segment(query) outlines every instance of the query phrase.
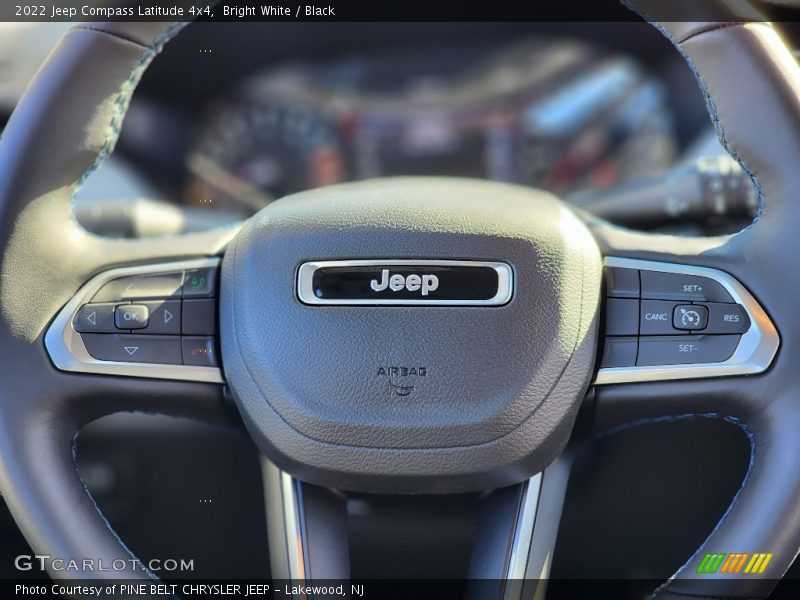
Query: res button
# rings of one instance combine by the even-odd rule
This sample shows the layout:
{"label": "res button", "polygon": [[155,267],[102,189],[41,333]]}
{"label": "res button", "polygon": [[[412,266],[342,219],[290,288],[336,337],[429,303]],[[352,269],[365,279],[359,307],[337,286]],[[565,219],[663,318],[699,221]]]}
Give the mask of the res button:
{"label": "res button", "polygon": [[711,303],[706,305],[708,309],[708,324],[704,333],[725,334],[738,334],[747,332],[750,327],[750,320],[746,312],[742,306],[734,304],[723,304]]}

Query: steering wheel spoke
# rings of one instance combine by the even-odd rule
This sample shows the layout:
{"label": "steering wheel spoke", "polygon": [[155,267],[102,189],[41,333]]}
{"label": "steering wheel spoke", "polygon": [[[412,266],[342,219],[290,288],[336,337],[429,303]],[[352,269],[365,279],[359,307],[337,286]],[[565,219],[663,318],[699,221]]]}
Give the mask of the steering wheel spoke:
{"label": "steering wheel spoke", "polygon": [[[464,598],[471,599],[519,600],[543,596],[550,570],[573,455],[568,450],[546,469],[521,483],[483,493],[475,510],[476,530],[472,547]],[[325,580],[347,580],[353,576],[349,559],[351,541],[348,523],[352,495],[346,492],[308,484],[293,477],[262,456],[262,468],[272,573],[275,578],[303,584]],[[370,504],[369,495],[360,494],[355,497],[355,505]],[[431,527],[437,527],[436,518],[431,516]]]}

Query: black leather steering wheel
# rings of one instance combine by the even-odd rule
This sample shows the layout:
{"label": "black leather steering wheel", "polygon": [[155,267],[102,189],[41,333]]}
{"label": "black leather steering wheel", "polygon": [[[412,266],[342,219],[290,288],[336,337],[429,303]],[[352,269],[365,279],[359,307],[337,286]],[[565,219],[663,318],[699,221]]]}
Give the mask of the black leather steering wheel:
{"label": "black leather steering wheel", "polygon": [[[219,298],[219,329],[224,377],[260,450],[267,456],[268,501],[284,505],[283,518],[323,501],[309,492],[300,506],[290,494],[299,480],[347,490],[440,493],[526,484],[516,502],[550,502],[545,486],[558,479],[551,465],[566,443],[580,403],[595,380],[595,425],[601,432],[628,423],[696,415],[728,419],[747,432],[752,458],[740,491],[702,546],[656,594],[746,598],[766,596],[800,550],[800,411],[796,387],[800,282],[791,262],[800,251],[795,196],[800,186],[800,69],[774,30],[744,3],[707,2],[716,22],[667,22],[660,25],[696,73],[721,141],[753,179],[761,204],[755,224],[735,236],[691,239],[637,233],[577,215],[549,194],[486,182],[424,179],[382,180],[306,192],[270,205],[243,226],[166,239],[123,241],[97,238],[77,226],[69,207],[77,187],[113,149],[132,91],[151,60],[183,25],[160,23],[108,23],[77,26],[64,36],[21,100],[0,141],[0,382],[0,490],[23,534],[37,553],[68,559],[126,560],[126,569],[109,572],[51,571],[53,577],[149,578],[152,574],[134,558],[100,513],[78,475],[73,457],[76,432],[86,423],[116,411],[145,411],[219,420],[227,417],[210,332],[190,333],[190,348],[173,339],[178,359],[136,358],[142,337],[119,338],[125,355],[98,360],[94,346],[113,338],[80,337],[73,324],[80,307],[106,295],[111,304],[151,297],[130,295],[114,281],[132,275],[181,275],[178,287],[161,293],[188,308],[190,298]],[[694,275],[744,307],[752,324],[731,358],[695,369],[606,364],[602,386],[595,363],[602,318],[602,255],[610,268]],[[384,271],[405,273],[396,283],[406,303],[362,307],[345,295],[340,307],[330,300],[323,275]],[[771,554],[762,572],[697,572],[708,553]],[[299,556],[285,556],[289,577],[348,576],[346,564],[315,563],[298,548]],[[467,307],[456,303],[465,286],[450,288],[447,278],[477,274],[482,268],[496,295],[472,292]],[[514,555],[502,557],[497,573],[536,577],[544,573],[526,558],[516,571]],[[223,262],[217,292],[192,289],[192,273],[212,274],[217,257]],[[423,277],[437,273],[443,303],[420,304]],[[413,368],[413,385],[391,377]],[[282,520],[282,531],[284,544],[294,522]],[[507,297],[499,297],[505,276],[510,277]],[[307,270],[311,297],[301,295]],[[322,528],[331,537],[337,530],[329,523]],[[434,297],[433,278],[424,290]]]}

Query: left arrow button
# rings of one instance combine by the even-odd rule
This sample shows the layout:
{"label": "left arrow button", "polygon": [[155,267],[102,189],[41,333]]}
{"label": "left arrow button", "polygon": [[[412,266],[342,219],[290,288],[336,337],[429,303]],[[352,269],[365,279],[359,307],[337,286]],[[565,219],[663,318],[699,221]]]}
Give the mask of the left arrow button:
{"label": "left arrow button", "polygon": [[87,304],[80,308],[74,318],[73,325],[76,331],[83,333],[111,333],[116,331],[114,320],[114,311],[116,304],[110,303],[99,303],[97,304]]}

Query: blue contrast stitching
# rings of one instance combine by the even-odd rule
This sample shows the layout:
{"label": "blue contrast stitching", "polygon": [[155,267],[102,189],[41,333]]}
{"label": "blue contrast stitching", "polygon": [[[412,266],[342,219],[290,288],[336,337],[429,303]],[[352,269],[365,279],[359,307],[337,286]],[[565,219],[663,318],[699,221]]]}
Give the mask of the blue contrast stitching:
{"label": "blue contrast stitching", "polygon": [[680,575],[697,556],[719,529],[736,504],[750,477],[755,460],[756,449],[755,444],[755,434],[739,419],[732,416],[726,416],[715,413],[687,413],[683,414],[648,418],[630,422],[597,434],[594,438],[601,439],[640,426],[688,420],[698,418],[720,419],[733,424],[740,428],[747,435],[750,446],[750,456],[749,463],[741,484],[728,507],[711,532],[699,547],[679,569],[666,581],[662,584],[652,593],[651,598],[655,598],[665,592],[674,593],[666,589],[676,577]]}
{"label": "blue contrast stitching", "polygon": [[157,37],[152,46],[147,46],[137,63],[131,70],[128,77],[123,83],[115,99],[115,110],[109,123],[108,130],[104,143],[93,162],[77,182],[76,193],[86,180],[113,151],[120,132],[122,122],[128,108],[134,90],[146,68],[157,54],[162,50],[164,46],[186,23],[174,22]]}
{"label": "blue contrast stitching", "polygon": [[[724,126],[721,122],[716,104],[705,81],[691,58],[682,46],[667,29],[645,12],[628,0],[622,0],[623,4],[639,15],[653,26],[673,44],[689,66],[699,85],[709,114],[720,142],[723,147],[738,163],[753,183],[758,199],[758,208],[753,222],[731,237],[743,234],[758,223],[764,212],[765,200],[761,183],[756,175],[743,160],[727,138]],[[690,414],[646,419],[621,426],[606,433],[608,435],[637,426],[695,418],[718,418],[734,424],[744,430],[750,444],[750,459],[747,470],[740,486],[727,509],[711,532],[697,550],[673,575],[652,593],[651,598],[655,598],[664,593],[674,593],[666,588],[688,567],[719,529],[736,504],[750,477],[755,460],[755,440],[753,432],[737,418],[713,413],[704,414]]]}
{"label": "blue contrast stitching", "polygon": [[730,237],[734,237],[747,231],[758,223],[763,214],[765,201],[760,180],[740,156],[728,139],[723,125],[719,117],[718,109],[705,81],[699,72],[694,62],[682,46],[666,28],[645,11],[634,5],[631,0],[622,0],[623,4],[641,17],[654,27],[672,43],[687,63],[699,85],[709,114],[720,142],[723,147],[737,162],[752,181],[758,198],[758,207],[753,222],[749,225]]}
{"label": "blue contrast stitching", "polygon": [[[77,219],[74,213],[74,200],[85,182],[112,153],[116,145],[121,129],[122,122],[127,111],[134,91],[147,67],[156,55],[162,50],[164,46],[186,23],[174,22],[169,26],[156,38],[151,46],[146,46],[140,57],[121,86],[114,101],[114,110],[110,120],[104,142],[93,162],[81,176],[77,182],[70,201],[69,210],[70,217],[77,225]],[[82,27],[82,31],[94,31],[100,33],[105,33],[96,29],[89,29]],[[95,237],[103,237],[88,231],[82,228],[88,235]],[[137,42],[124,40],[128,43],[137,44]]]}
{"label": "blue contrast stitching", "polygon": [[158,580],[158,578],[130,549],[119,536],[100,509],[90,492],[84,480],[81,476],[77,466],[77,440],[81,430],[74,432],[72,439],[72,456],[78,478],[91,502],[96,512],[110,533],[134,561],[139,564],[148,577],[153,580]]}
{"label": "blue contrast stitching", "polygon": [[[186,23],[175,22],[165,29],[154,41],[153,46],[147,46],[137,63],[133,67],[115,99],[115,107],[104,143],[94,161],[77,182],[70,204],[70,217],[77,222],[73,209],[74,205],[72,201],[85,181],[113,151],[120,131],[121,123],[126,112],[133,92],[147,66],[163,47]],[[77,475],[97,513],[109,532],[126,552],[139,564],[150,579],[158,580],[157,576],[139,560],[118,535],[100,509],[90,492],[79,472],[77,462],[77,440],[80,430],[73,435],[72,444],[72,451],[73,461]]]}
{"label": "blue contrast stitching", "polygon": [[[93,233],[80,226],[74,212],[74,200],[85,182],[113,152],[120,133],[123,121],[129,107],[132,96],[144,72],[152,61],[162,50],[165,44],[169,41],[184,27],[189,24],[185,22],[174,22],[169,26],[156,38],[151,46],[147,46],[123,83],[114,101],[114,109],[103,145],[92,163],[81,176],[76,185],[69,203],[69,216],[81,229],[85,233],[90,236],[104,239],[106,241],[121,241],[114,238],[110,238]],[[220,226],[209,230],[222,230],[237,227],[239,223],[233,223]],[[95,31],[99,33],[109,33],[104,31],[83,26],[77,29],[85,31]],[[142,45],[134,41],[111,34],[111,35],[128,43]]]}

